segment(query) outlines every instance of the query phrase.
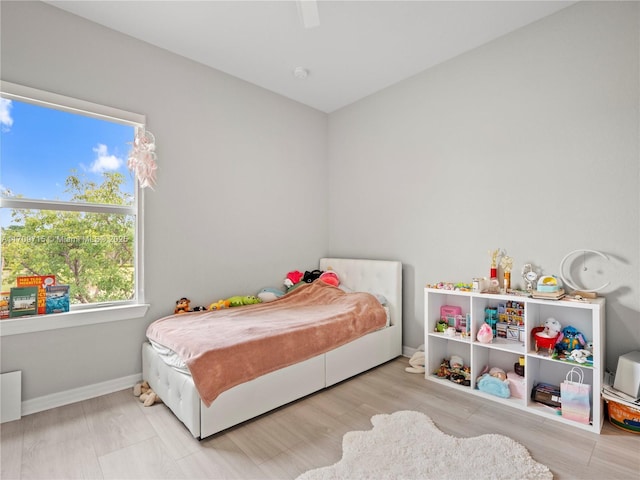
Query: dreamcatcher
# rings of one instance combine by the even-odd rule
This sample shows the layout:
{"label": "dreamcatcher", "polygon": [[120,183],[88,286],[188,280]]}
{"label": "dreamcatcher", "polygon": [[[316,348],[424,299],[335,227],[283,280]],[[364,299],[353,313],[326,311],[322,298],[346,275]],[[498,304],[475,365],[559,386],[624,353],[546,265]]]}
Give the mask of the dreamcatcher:
{"label": "dreamcatcher", "polygon": [[156,172],[157,168],[155,148],[155,138],[153,134],[141,127],[137,127],[136,132],[131,151],[129,152],[128,165],[129,170],[137,177],[141,188],[150,187],[153,191],[153,186],[156,182]]}

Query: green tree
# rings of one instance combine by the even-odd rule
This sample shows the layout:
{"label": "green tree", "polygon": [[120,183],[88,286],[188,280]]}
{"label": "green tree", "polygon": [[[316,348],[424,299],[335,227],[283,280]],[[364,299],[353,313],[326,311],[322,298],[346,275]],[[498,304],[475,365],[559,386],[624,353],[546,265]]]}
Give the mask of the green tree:
{"label": "green tree", "polygon": [[[3,284],[15,285],[15,277],[26,275],[43,275],[56,274],[58,284],[70,284],[71,303],[90,303],[131,299],[134,291],[134,218],[120,214],[59,211],[51,210],[31,210],[11,209],[12,224],[2,228],[2,256],[4,261]],[[66,180],[66,190],[72,202],[124,205],[131,205],[132,198],[119,188],[124,181],[123,175],[115,172],[103,174],[103,181],[100,185],[79,177],[73,170]]]}

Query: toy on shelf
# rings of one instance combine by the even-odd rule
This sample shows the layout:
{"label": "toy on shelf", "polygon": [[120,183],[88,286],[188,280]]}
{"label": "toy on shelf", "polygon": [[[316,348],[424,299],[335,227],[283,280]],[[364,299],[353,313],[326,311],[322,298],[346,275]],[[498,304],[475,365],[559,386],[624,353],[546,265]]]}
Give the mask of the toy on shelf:
{"label": "toy on shelf", "polygon": [[506,372],[502,369],[497,367],[490,368],[486,365],[481,374],[477,379],[476,383],[478,390],[497,396],[504,398],[509,398],[511,394]]}
{"label": "toy on shelf", "polygon": [[583,349],[586,343],[584,335],[572,326],[566,326],[560,333],[559,337],[557,338],[555,347],[558,352],[563,352],[567,354],[576,349]]}
{"label": "toy on shelf", "polygon": [[493,339],[493,334],[491,328],[487,323],[483,323],[483,324],[480,328],[477,335],[477,340],[482,343],[491,343]]}
{"label": "toy on shelf", "polygon": [[549,356],[553,354],[562,328],[559,322],[554,318],[550,317],[545,322],[544,326],[536,327],[532,329],[533,340],[537,354],[542,349],[546,349]]}
{"label": "toy on shelf", "polygon": [[562,285],[556,276],[550,275],[544,275],[539,278],[536,286],[536,290],[532,291],[532,297],[542,299],[559,300],[565,296],[565,291],[561,287]]}
{"label": "toy on shelf", "polygon": [[466,365],[461,357],[457,355],[452,355],[449,360],[443,359],[438,369],[433,373],[440,378],[445,378],[460,385],[466,386],[470,386],[471,382],[471,378],[470,367]]}

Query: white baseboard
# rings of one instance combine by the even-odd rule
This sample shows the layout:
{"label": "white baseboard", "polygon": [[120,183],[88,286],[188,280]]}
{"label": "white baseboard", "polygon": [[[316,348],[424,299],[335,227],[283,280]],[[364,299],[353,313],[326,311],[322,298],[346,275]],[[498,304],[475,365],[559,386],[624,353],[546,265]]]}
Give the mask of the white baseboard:
{"label": "white baseboard", "polygon": [[132,387],[142,380],[142,373],[89,385],[28,400],[22,401],[21,405],[22,415],[27,415],[54,408],[112,393]]}
{"label": "white baseboard", "polygon": [[402,354],[404,357],[411,358],[416,351],[421,350],[419,351],[424,351],[424,345],[419,346],[418,348],[414,348],[403,345],[402,350]]}

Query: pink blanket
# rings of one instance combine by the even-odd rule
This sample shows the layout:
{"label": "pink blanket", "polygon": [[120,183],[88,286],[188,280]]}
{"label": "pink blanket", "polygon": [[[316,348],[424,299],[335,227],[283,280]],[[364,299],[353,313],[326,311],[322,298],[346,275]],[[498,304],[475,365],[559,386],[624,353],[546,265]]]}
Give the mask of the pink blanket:
{"label": "pink blanket", "polygon": [[317,281],[308,285],[304,285],[272,302],[207,312],[199,312],[167,316],[152,323],[147,330],[147,338],[176,352],[186,362],[202,401],[208,406],[224,391],[246,381],[326,352],[386,325],[386,312],[374,296],[366,293],[346,293],[338,288]]}

